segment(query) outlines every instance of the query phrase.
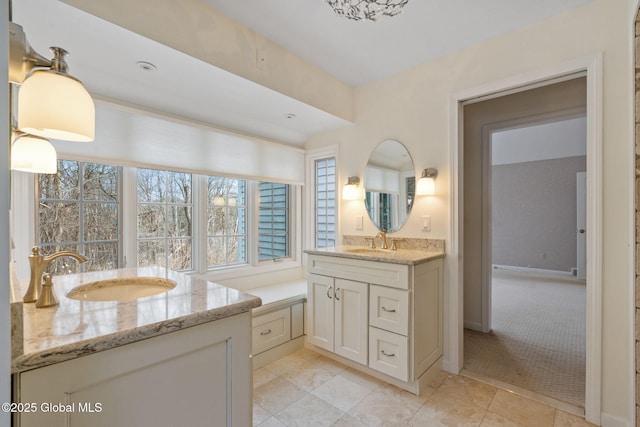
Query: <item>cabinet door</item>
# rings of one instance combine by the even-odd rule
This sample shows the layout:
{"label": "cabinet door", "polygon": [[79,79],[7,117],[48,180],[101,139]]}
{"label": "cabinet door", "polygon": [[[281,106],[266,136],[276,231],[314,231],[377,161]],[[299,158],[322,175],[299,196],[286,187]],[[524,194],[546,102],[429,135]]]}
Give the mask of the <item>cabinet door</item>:
{"label": "cabinet door", "polygon": [[307,304],[307,342],[329,351],[334,351],[334,279],[330,277],[308,274],[308,281]]}
{"label": "cabinet door", "polygon": [[[20,423],[21,427],[101,427],[124,426],[148,427],[163,426],[249,426],[252,421],[252,398],[250,348],[250,312],[191,327],[19,374],[19,398],[21,402],[37,402],[38,412],[22,413]],[[73,405],[68,412],[47,412],[43,410],[49,403]]]}
{"label": "cabinet door", "polygon": [[367,364],[368,354],[368,285],[365,283],[341,279],[335,279],[335,347],[334,352],[337,354],[365,365]]}

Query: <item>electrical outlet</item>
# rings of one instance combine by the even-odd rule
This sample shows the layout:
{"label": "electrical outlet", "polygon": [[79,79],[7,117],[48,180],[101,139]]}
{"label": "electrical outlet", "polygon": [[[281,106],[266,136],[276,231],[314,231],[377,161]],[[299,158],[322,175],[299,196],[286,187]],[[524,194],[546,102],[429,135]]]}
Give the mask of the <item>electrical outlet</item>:
{"label": "electrical outlet", "polygon": [[363,230],[363,216],[360,215],[355,217],[355,229],[358,230]]}
{"label": "electrical outlet", "polygon": [[422,218],[422,230],[428,232],[432,231],[431,230],[431,216],[429,215],[423,215]]}

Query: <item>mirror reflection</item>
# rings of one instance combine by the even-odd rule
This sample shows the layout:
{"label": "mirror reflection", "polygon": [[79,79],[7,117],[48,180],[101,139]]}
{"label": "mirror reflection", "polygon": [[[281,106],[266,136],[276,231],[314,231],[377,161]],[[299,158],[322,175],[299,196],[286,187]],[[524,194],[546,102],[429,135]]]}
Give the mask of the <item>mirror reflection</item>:
{"label": "mirror reflection", "polygon": [[370,218],[380,231],[391,232],[398,231],[405,223],[411,210],[415,195],[415,173],[413,163],[408,151],[400,142],[393,140],[386,140],[379,144],[372,153],[368,161],[364,175],[365,205]]}

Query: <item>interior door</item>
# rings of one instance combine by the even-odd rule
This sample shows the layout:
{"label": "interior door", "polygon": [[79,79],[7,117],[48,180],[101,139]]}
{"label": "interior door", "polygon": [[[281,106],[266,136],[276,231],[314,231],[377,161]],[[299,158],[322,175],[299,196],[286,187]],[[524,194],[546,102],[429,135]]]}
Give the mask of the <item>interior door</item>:
{"label": "interior door", "polygon": [[581,280],[586,280],[586,231],[586,172],[578,172],[576,175],[576,199],[577,225],[576,229],[577,245],[577,278]]}

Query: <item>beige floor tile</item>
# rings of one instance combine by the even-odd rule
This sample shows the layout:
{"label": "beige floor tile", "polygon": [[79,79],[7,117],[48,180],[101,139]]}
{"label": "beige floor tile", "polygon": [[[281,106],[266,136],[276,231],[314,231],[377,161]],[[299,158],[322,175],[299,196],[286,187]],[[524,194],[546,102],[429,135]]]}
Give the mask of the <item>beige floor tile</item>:
{"label": "beige floor tile", "polygon": [[553,426],[555,415],[555,409],[546,405],[524,397],[502,390],[498,390],[494,399],[489,407],[489,411],[528,427],[549,427]]}
{"label": "beige floor tile", "polygon": [[258,405],[254,403],[253,406],[253,425],[256,426],[260,424],[265,421],[273,415],[271,414],[263,408]]}
{"label": "beige floor tile", "polygon": [[253,387],[254,389],[276,378],[277,376],[276,374],[264,367],[263,367],[253,371]]}
{"label": "beige floor tile", "polygon": [[275,417],[271,417],[259,425],[259,427],[286,427],[286,425],[281,422],[276,418]]}
{"label": "beige floor tile", "polygon": [[383,382],[371,376],[351,368],[347,368],[338,375],[363,386],[372,391],[379,389],[379,388]]}
{"label": "beige floor tile", "polygon": [[307,366],[301,369],[295,369],[280,376],[284,378],[304,390],[310,392],[321,386],[331,379],[335,376],[326,370],[312,366]]}
{"label": "beige floor tile", "polygon": [[406,425],[416,413],[424,401],[408,398],[400,393],[385,393],[378,391],[374,391],[364,398],[361,402],[347,413],[364,425],[371,426],[397,426]]}
{"label": "beige floor tile", "polygon": [[489,411],[485,415],[480,427],[522,427],[522,425],[514,421],[508,419],[504,417],[493,413]]}
{"label": "beige floor tile", "polygon": [[344,371],[347,367],[340,363],[329,358],[325,357],[321,355],[317,355],[319,356],[308,360],[309,365],[315,367],[323,369],[333,374],[333,375],[337,375]]}
{"label": "beige floor tile", "polygon": [[304,390],[289,382],[282,378],[276,378],[254,389],[254,403],[258,405],[270,413],[275,414],[307,394]]}
{"label": "beige floor tile", "polygon": [[293,370],[298,370],[302,369],[308,365],[309,361],[316,357],[305,356],[303,353],[296,352],[275,361],[265,366],[269,371],[271,371],[277,375],[282,375]]}
{"label": "beige floor tile", "polygon": [[585,419],[565,412],[560,410],[556,410],[556,414],[554,423],[554,427],[595,427],[595,425],[584,420]]}
{"label": "beige floor tile", "polygon": [[312,394],[337,408],[343,412],[347,412],[365,398],[372,391],[354,382],[340,376],[336,376],[311,392]]}
{"label": "beige floor tile", "polygon": [[315,426],[313,427],[331,426],[342,417],[344,413],[328,403],[312,395],[308,395],[290,405],[276,415],[277,419],[287,426],[298,426],[302,427]]}
{"label": "beige floor tile", "polygon": [[448,375],[435,393],[436,396],[442,394],[455,397],[475,404],[484,408],[488,408],[495,396],[497,389],[494,387],[463,376]]}
{"label": "beige floor tile", "polygon": [[332,427],[370,427],[360,422],[348,414],[345,414],[338,420],[334,423]]}
{"label": "beige floor tile", "polygon": [[480,426],[486,412],[486,409],[468,400],[460,399],[453,395],[440,395],[436,394],[423,405],[409,423],[410,426],[421,426],[438,427],[442,426],[471,427],[475,427]]}

